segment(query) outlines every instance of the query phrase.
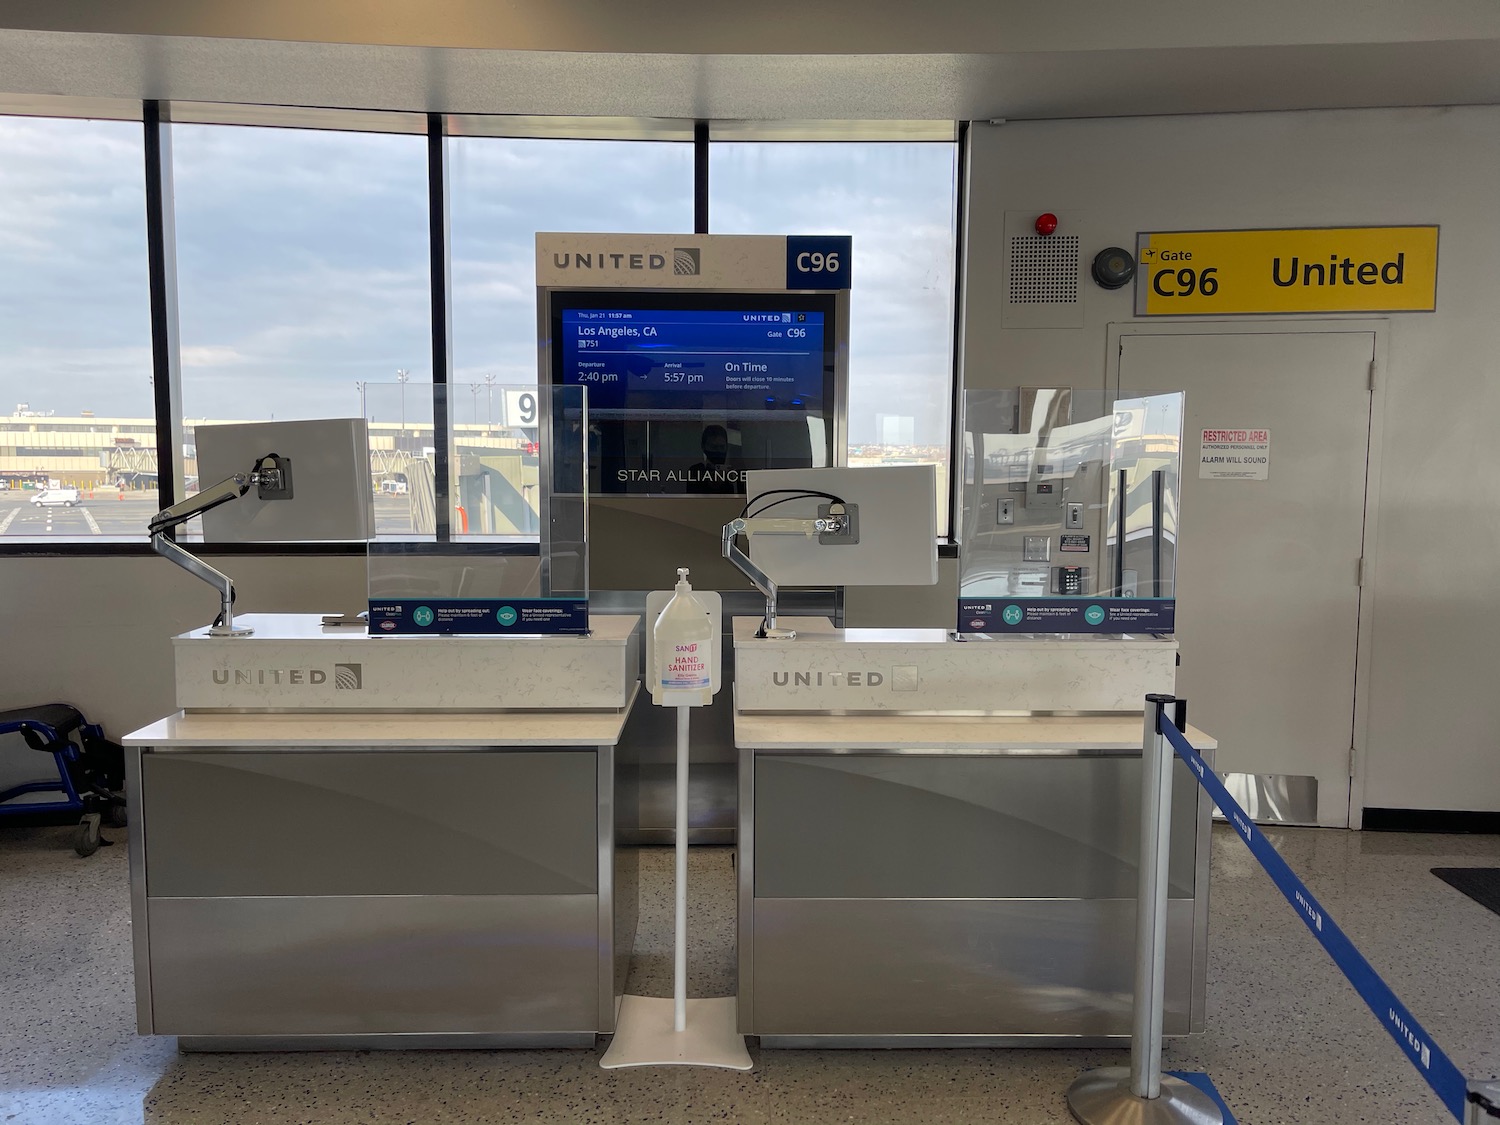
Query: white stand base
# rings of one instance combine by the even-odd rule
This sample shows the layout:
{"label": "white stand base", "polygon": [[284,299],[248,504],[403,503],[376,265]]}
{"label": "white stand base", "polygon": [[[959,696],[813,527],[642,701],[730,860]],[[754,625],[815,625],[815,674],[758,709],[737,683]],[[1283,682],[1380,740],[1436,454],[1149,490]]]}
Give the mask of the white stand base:
{"label": "white stand base", "polygon": [[686,1030],[674,1031],[674,999],[625,995],[622,1002],[613,1039],[600,1064],[603,1069],[664,1065],[703,1066],[745,1071],[754,1068],[743,1038],[737,1031],[737,1002],[735,997],[692,999],[686,1001]]}

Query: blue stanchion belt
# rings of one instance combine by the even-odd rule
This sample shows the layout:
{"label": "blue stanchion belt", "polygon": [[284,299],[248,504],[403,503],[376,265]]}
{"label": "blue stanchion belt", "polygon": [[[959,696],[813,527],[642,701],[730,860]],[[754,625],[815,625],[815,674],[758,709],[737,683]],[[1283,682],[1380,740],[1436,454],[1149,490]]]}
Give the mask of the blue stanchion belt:
{"label": "blue stanchion belt", "polygon": [[1166,714],[1161,715],[1161,730],[1279,889],[1374,1014],[1453,1115],[1461,1121],[1466,1117],[1467,1080],[1377,973],[1257,827]]}

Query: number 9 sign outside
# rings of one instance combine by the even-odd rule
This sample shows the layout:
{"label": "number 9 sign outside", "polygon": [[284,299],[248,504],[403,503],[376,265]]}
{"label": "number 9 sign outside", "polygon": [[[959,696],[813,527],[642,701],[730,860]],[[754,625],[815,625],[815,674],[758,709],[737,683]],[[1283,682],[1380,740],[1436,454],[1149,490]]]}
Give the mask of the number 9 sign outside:
{"label": "number 9 sign outside", "polygon": [[539,416],[538,393],[536,389],[527,389],[507,388],[504,393],[505,412],[504,425],[515,427],[533,427],[537,425]]}

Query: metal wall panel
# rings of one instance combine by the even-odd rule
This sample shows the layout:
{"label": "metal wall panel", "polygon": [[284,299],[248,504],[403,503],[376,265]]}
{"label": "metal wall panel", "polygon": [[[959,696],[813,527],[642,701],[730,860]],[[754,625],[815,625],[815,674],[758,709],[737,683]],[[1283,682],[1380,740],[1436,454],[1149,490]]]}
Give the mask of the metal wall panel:
{"label": "metal wall panel", "polygon": [[142,780],[151,817],[146,844],[147,893],[153,897],[344,895],[593,895],[599,887],[595,750],[339,752],[210,751],[144,755]]}
{"label": "metal wall panel", "polygon": [[[776,756],[756,755],[754,880],[756,898],[981,898],[1124,899],[1136,895],[1140,818],[1140,758],[1122,755],[1077,757],[829,755]],[[1171,895],[1192,897],[1197,849],[1198,786],[1180,763],[1174,776]]]}
{"label": "metal wall panel", "polygon": [[508,896],[149,899],[154,1032],[163,1035],[343,1035],[393,1033],[476,1033],[593,1031],[598,1019],[597,899],[592,895]]}
{"label": "metal wall panel", "polygon": [[[1101,1036],[1129,1034],[1134,970],[1135,901],[757,899],[754,907],[753,1020],[740,1030],[757,1035],[1011,1035]],[[1168,904],[1165,1030],[1168,1035],[1188,1033],[1193,987],[1193,901],[1176,899]]]}

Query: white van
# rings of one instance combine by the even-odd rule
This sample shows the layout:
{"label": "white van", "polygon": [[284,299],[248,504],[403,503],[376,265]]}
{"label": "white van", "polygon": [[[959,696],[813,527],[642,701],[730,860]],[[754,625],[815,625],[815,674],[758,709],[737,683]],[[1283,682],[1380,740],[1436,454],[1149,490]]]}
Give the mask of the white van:
{"label": "white van", "polygon": [[36,506],[76,506],[81,502],[79,490],[75,488],[48,488],[31,497],[30,502]]}

